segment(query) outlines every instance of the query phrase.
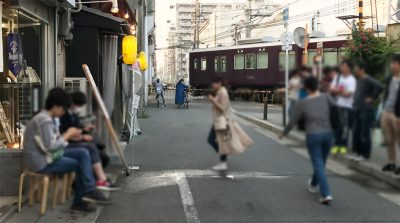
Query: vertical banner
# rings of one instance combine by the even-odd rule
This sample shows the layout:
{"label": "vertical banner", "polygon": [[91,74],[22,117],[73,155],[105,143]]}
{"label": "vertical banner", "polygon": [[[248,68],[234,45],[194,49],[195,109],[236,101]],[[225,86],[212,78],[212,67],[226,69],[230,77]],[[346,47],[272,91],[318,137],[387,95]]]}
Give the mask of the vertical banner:
{"label": "vertical banner", "polygon": [[22,41],[19,34],[17,33],[9,33],[7,37],[8,57],[9,70],[12,72],[15,77],[19,77],[18,76],[22,69],[23,54],[22,47]]}

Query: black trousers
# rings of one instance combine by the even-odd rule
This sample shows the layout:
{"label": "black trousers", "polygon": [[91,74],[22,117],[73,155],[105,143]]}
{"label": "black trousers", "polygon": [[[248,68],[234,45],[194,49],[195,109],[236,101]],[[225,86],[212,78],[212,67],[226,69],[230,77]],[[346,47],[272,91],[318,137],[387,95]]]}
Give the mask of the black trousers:
{"label": "black trousers", "polygon": [[[219,148],[217,140],[216,133],[213,126],[212,125],[208,138],[208,142],[214,149],[217,153],[219,152]],[[220,155],[220,161],[225,162],[227,159],[227,155]]]}
{"label": "black trousers", "polygon": [[353,144],[353,148],[354,152],[358,155],[362,156],[367,159],[369,159],[371,155],[371,130],[374,119],[374,113],[373,109],[362,109],[354,112],[354,121]]}

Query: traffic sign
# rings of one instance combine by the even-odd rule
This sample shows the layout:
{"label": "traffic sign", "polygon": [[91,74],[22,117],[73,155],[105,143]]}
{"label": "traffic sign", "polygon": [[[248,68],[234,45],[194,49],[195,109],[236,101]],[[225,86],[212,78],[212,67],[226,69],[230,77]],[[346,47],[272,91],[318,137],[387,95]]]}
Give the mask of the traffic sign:
{"label": "traffic sign", "polygon": [[283,11],[283,22],[286,23],[288,22],[289,18],[289,9],[287,6]]}
{"label": "traffic sign", "polygon": [[283,45],[288,45],[292,43],[294,41],[294,37],[292,33],[288,32],[283,32],[280,37],[281,43]]}

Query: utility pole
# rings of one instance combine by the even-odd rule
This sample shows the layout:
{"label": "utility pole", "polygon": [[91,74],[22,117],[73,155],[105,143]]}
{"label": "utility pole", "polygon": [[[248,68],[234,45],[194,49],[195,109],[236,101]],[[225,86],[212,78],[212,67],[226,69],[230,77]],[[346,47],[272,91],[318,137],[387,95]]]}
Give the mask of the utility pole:
{"label": "utility pole", "polygon": [[217,46],[217,15],[215,11],[214,14],[214,35],[215,33],[214,38],[214,44],[216,48]]}
{"label": "utility pole", "polygon": [[359,5],[358,9],[359,13],[358,17],[359,15],[359,29],[360,31],[364,29],[364,23],[363,8],[363,0],[358,0]]}
{"label": "utility pole", "polygon": [[251,28],[252,30],[251,23],[252,6],[252,0],[248,0],[248,5],[246,11],[246,20],[245,24],[246,26],[245,31],[246,29],[246,38],[251,38]]}
{"label": "utility pole", "polygon": [[200,0],[196,0],[195,9],[195,22],[194,39],[194,47],[195,49],[199,47],[199,43],[200,25]]}
{"label": "utility pole", "polygon": [[235,24],[235,34],[234,39],[235,45],[238,45],[239,36],[238,35],[238,24]]}
{"label": "utility pole", "polygon": [[175,40],[175,35],[172,35],[173,41],[173,50],[172,48],[173,52],[173,59],[172,64],[173,70],[172,74],[173,73],[175,80],[176,78],[176,55]]}

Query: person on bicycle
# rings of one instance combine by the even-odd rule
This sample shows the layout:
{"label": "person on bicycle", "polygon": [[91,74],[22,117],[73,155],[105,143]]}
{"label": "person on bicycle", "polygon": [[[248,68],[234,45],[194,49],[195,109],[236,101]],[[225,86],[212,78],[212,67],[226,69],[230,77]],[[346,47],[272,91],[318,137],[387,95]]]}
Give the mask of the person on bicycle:
{"label": "person on bicycle", "polygon": [[164,97],[164,90],[165,86],[163,82],[162,83],[158,77],[154,85],[155,86],[156,96],[156,100],[159,100],[159,97],[161,97],[163,104],[164,107],[166,107],[166,105]]}
{"label": "person on bicycle", "polygon": [[185,103],[186,89],[189,87],[184,83],[184,79],[180,79],[178,83],[176,85],[175,103],[176,104],[178,109],[182,107]]}

